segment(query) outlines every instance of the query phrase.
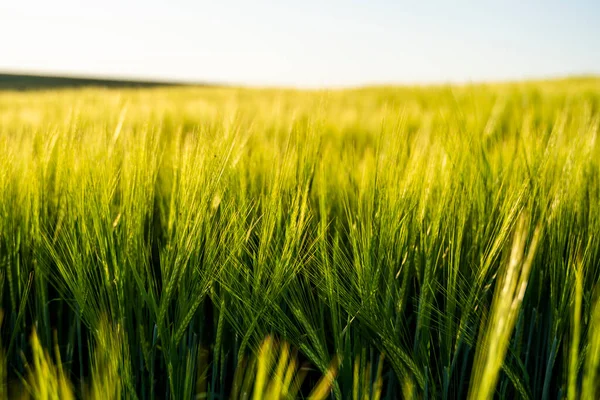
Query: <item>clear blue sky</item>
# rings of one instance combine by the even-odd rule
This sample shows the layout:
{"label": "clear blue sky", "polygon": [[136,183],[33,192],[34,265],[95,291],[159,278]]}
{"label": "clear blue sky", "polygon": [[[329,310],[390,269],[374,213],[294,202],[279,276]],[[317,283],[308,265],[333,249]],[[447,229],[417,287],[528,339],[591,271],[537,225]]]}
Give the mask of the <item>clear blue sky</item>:
{"label": "clear blue sky", "polygon": [[426,2],[327,0],[268,1],[118,0],[89,1],[81,0],[1,0],[0,5],[0,70],[47,72],[145,78],[161,78],[256,85],[339,86],[375,83],[422,83],[517,79],[600,72],[600,1],[432,1]]}

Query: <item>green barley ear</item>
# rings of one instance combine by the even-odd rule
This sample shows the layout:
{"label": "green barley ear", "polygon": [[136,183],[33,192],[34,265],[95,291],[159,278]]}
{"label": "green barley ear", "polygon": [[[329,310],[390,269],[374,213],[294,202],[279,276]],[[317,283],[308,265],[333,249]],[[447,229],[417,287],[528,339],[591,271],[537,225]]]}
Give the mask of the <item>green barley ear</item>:
{"label": "green barley ear", "polygon": [[327,398],[333,389],[334,384],[338,371],[340,363],[340,359],[335,356],[325,374],[319,381],[313,389],[308,398],[310,400],[323,400]]}
{"label": "green barley ear", "polygon": [[[89,390],[87,394],[87,398],[101,400],[99,399],[114,400],[121,399],[123,394],[126,393],[131,381],[130,361],[125,344],[127,341],[122,326],[110,322],[107,317],[103,317],[95,335],[95,345],[90,354],[91,375],[89,381]],[[128,397],[132,397],[132,393],[128,393]]]}
{"label": "green barley ear", "polygon": [[524,214],[520,219],[515,232],[510,258],[496,286],[489,318],[484,330],[482,337],[478,340],[474,368],[471,378],[469,393],[469,399],[489,399],[493,398],[500,371],[504,362],[505,355],[508,348],[512,333],[526,290],[535,252],[541,236],[541,228],[537,226],[526,251],[526,243],[529,232],[526,218]]}
{"label": "green barley ear", "polygon": [[46,350],[43,349],[38,337],[34,330],[30,339],[32,356],[32,364],[27,366],[28,376],[26,383],[26,387],[34,400],[75,400],[75,396],[72,385],[68,378],[61,362],[60,355],[57,348],[56,354],[57,359],[55,364]]}
{"label": "green barley ear", "polygon": [[273,337],[267,337],[263,342],[259,350],[257,358],[257,371],[254,383],[254,389],[253,400],[259,400],[263,398],[265,389],[267,385],[267,382],[273,360],[274,353],[273,348]]}

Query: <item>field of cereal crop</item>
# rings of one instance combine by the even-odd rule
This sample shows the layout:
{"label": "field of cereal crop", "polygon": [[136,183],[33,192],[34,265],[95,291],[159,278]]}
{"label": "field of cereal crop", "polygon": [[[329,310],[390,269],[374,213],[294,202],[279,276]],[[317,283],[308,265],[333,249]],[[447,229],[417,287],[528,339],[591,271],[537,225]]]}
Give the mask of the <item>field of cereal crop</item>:
{"label": "field of cereal crop", "polygon": [[0,305],[1,311],[0,398],[187,399],[332,397],[336,399],[599,398],[600,386],[600,80],[593,78],[501,84],[425,87],[384,87],[331,91],[181,87],[112,89],[92,88],[0,93]]}

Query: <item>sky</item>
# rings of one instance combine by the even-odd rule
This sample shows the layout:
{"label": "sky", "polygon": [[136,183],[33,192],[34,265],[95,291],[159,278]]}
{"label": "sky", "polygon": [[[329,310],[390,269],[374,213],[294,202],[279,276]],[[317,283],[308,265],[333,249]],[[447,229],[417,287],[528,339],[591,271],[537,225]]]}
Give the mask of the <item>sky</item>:
{"label": "sky", "polygon": [[382,0],[298,0],[294,1],[234,0],[105,0],[101,1],[67,0],[0,0],[0,71],[43,73],[238,84],[256,86],[329,87],[377,84],[409,84],[513,80],[600,73],[600,1],[512,1],[429,1],[417,2]]}

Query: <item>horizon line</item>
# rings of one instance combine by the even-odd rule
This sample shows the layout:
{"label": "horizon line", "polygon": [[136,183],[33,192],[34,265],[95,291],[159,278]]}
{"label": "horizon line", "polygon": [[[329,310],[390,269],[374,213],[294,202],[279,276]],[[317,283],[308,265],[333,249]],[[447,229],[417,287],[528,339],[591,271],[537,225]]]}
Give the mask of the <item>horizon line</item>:
{"label": "horizon line", "polygon": [[26,69],[0,68],[0,76],[7,77],[13,77],[47,79],[60,79],[76,81],[95,81],[99,83],[147,86],[172,86],[205,87],[240,88],[255,89],[310,90],[344,90],[361,89],[375,87],[418,87],[473,86],[491,84],[517,84],[521,83],[589,79],[600,79],[600,72],[587,72],[519,77],[511,78],[481,79],[470,79],[415,81],[395,81],[383,82],[375,81],[353,84],[314,85],[290,84],[263,84],[235,82],[218,82],[202,81],[193,79],[171,78],[160,76],[139,75],[135,76],[127,74],[123,75],[96,73],[85,73],[65,71],[49,71]]}

